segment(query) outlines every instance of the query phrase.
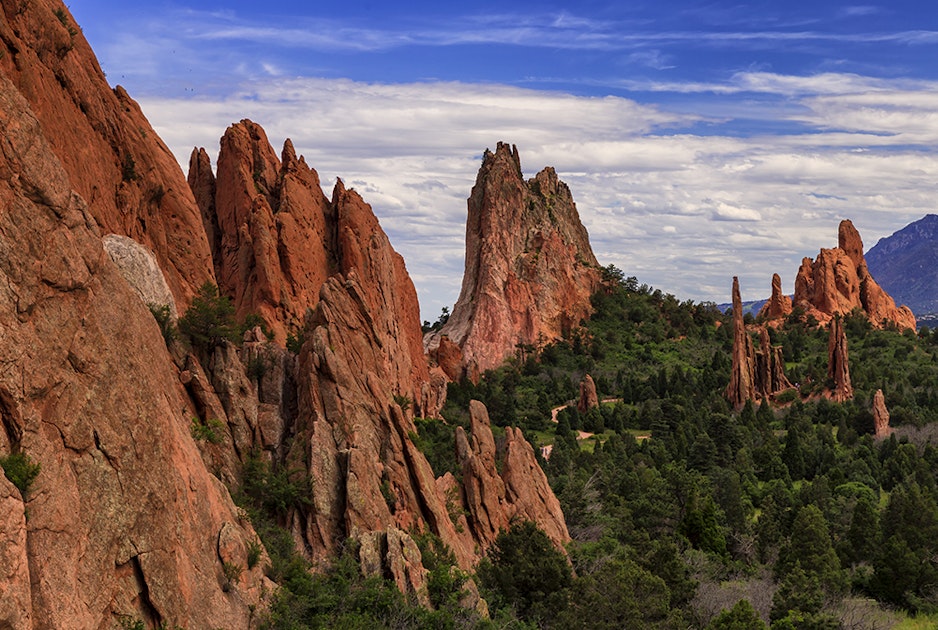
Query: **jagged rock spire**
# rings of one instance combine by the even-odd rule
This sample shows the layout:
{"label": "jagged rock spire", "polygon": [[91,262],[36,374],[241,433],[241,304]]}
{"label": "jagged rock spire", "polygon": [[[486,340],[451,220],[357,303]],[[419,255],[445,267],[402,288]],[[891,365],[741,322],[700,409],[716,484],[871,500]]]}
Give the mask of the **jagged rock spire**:
{"label": "jagged rock spire", "polygon": [[738,278],[734,276],[732,289],[733,331],[733,341],[731,379],[725,393],[727,398],[734,408],[741,408],[747,400],[755,399],[755,391],[753,383],[753,357],[754,353],[751,339],[747,333],[743,319],[742,306]]}
{"label": "jagged rock spire", "polygon": [[836,316],[831,322],[828,348],[829,360],[828,378],[834,383],[831,392],[832,401],[843,402],[853,398],[853,390],[849,373],[847,341],[841,318]]}
{"label": "jagged rock spire", "polygon": [[450,318],[439,332],[426,338],[426,346],[433,358],[444,334],[461,349],[462,372],[482,371],[499,366],[508,357],[513,355],[518,345],[539,345],[559,338],[591,313],[590,297],[599,286],[601,273],[569,189],[558,177],[553,167],[546,167],[531,179],[524,181],[517,148],[500,142],[494,152],[487,150],[467,204],[465,271],[461,291]]}
{"label": "jagged rock spire", "polygon": [[879,388],[874,395],[872,405],[872,413],[874,420],[874,435],[876,440],[884,439],[890,435],[892,431],[889,423],[890,419],[890,415],[886,407],[883,392]]}
{"label": "jagged rock spire", "polygon": [[731,380],[725,392],[726,397],[736,409],[741,408],[747,400],[755,400],[759,398],[770,398],[776,394],[792,387],[784,372],[784,361],[781,347],[772,347],[767,328],[760,326],[754,326],[760,337],[760,347],[756,351],[743,319],[738,277],[733,278],[733,334],[734,338],[732,356]]}

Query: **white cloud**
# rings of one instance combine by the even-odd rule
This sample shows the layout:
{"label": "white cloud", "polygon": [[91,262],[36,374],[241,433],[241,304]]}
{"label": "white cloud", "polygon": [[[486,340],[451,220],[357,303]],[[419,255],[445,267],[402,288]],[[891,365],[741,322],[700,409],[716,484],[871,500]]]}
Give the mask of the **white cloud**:
{"label": "white cloud", "polygon": [[[789,77],[761,74],[735,83],[760,87],[783,101],[794,129],[745,137],[718,134],[724,122],[715,121],[705,137],[693,131],[704,119],[620,98],[590,98],[494,85],[435,83],[385,85],[321,79],[269,80],[221,99],[141,98],[141,104],[156,129],[185,165],[192,145],[205,146],[213,156],[226,125],[247,116],[263,125],[276,149],[289,136],[329,188],[338,176],[354,184],[375,210],[396,248],[404,255],[420,295],[425,320],[456,300],[462,275],[466,203],[484,151],[502,140],[517,144],[527,177],[546,165],[554,166],[572,190],[598,259],[684,299],[727,301],[732,275],[739,275],[746,300],[767,296],[773,271],[780,273],[789,292],[801,258],[835,245],[838,220],[851,217],[868,245],[935,209],[934,184],[938,177],[936,97],[920,84],[893,83],[856,76]],[[727,110],[733,112],[738,102],[727,100]]]}

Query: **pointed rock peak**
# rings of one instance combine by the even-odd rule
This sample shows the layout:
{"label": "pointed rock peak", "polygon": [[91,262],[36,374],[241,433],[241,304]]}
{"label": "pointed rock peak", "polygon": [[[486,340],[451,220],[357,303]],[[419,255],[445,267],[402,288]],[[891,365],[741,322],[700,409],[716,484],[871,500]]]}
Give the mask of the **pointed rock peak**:
{"label": "pointed rock peak", "polygon": [[847,342],[844,328],[840,316],[835,316],[830,323],[829,347],[829,363],[828,378],[835,383],[830,395],[835,402],[843,402],[853,398],[853,391],[849,371],[849,360]]}
{"label": "pointed rock peak", "polygon": [[522,176],[522,171],[520,161],[520,156],[516,146],[499,141],[497,145],[494,153],[487,148],[483,157],[483,165],[480,171],[480,178],[483,172],[487,172],[494,169],[496,165],[510,165],[520,179]]}
{"label": "pointed rock peak", "polygon": [[842,220],[839,226],[838,233],[838,247],[843,250],[854,263],[857,267],[865,263],[863,252],[863,245],[862,240],[858,232],[850,220]]}
{"label": "pointed rock peak", "polygon": [[732,286],[732,304],[734,321],[738,312],[741,318],[742,312],[742,304],[740,291],[738,277],[734,275]]}
{"label": "pointed rock peak", "polygon": [[282,168],[284,171],[295,170],[298,162],[294,146],[291,139],[287,138],[284,143],[283,149],[281,155]]}
{"label": "pointed rock peak", "polygon": [[522,177],[517,149],[500,142],[495,152],[487,151],[467,204],[465,273],[459,298],[448,321],[441,330],[426,341],[430,352],[439,346],[439,338],[444,334],[462,350],[462,368],[474,365],[481,371],[497,367],[520,346],[538,346],[559,338],[577,327],[593,310],[589,299],[600,284],[600,270],[569,189],[557,179],[553,169],[544,169],[538,177],[525,181]]}
{"label": "pointed rock peak", "polygon": [[835,315],[844,315],[858,308],[864,312],[873,326],[879,328],[894,324],[901,329],[916,329],[915,316],[906,306],[896,307],[895,302],[879,285],[870,274],[864,257],[862,240],[851,221],[845,220],[840,223],[838,233],[838,247],[831,249],[821,249],[816,259],[805,258],[796,276],[793,305],[823,324],[829,323]]}
{"label": "pointed rock peak", "polygon": [[341,178],[337,178],[333,190],[332,203],[334,204],[338,203],[339,199],[347,193],[344,183]]}
{"label": "pointed rock peak", "polygon": [[781,279],[778,273],[773,274],[771,289],[771,297],[761,309],[759,315],[759,319],[766,321],[771,325],[779,323],[792,312],[792,301],[790,297],[783,294],[781,284]]}

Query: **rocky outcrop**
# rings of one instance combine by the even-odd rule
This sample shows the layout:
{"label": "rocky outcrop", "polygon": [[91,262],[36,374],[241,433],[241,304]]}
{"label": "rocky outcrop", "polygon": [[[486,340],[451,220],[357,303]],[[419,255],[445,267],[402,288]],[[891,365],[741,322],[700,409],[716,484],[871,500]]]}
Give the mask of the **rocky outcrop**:
{"label": "rocky outcrop", "polygon": [[793,305],[795,309],[802,309],[806,316],[812,316],[822,324],[828,323],[837,315],[845,315],[857,309],[865,313],[875,328],[893,324],[901,329],[916,329],[915,317],[907,306],[896,307],[895,302],[876,282],[869,273],[863,254],[863,245],[859,234],[848,219],[840,223],[838,237],[838,247],[833,249],[821,249],[817,259],[804,258],[796,278]]}
{"label": "rocky outcrop", "polygon": [[881,389],[877,389],[872,402],[872,412],[874,423],[874,437],[878,440],[888,438],[892,431],[889,423],[890,419],[890,415],[886,407],[883,393]]}
{"label": "rocky outcrop", "polygon": [[[0,195],[4,210],[0,215],[0,364],[0,454],[23,453],[42,467],[34,483],[22,494],[0,480],[0,572],[3,576],[0,618],[14,627],[110,628],[124,614],[153,625],[248,628],[251,607],[261,605],[261,593],[270,587],[260,568],[245,569],[233,588],[224,576],[224,559],[246,565],[246,559],[229,554],[256,535],[242,520],[221,482],[206,470],[190,432],[190,404],[154,318],[102,247],[101,230],[93,210],[75,190],[87,190],[94,177],[78,179],[55,156],[70,146],[60,123],[46,124],[33,115],[33,108],[65,107],[64,119],[76,104],[61,104],[44,82],[45,71],[35,70],[36,85],[23,85],[28,67],[46,62],[62,69],[66,83],[79,60],[68,61],[75,51],[56,52],[56,46],[73,38],[77,50],[85,45],[78,34],[70,36],[51,12],[57,6],[41,2],[22,15],[13,13],[5,2],[5,30],[15,21],[21,37],[44,35],[38,51],[31,51],[7,29],[2,34],[10,52],[1,59],[6,74],[0,78]],[[85,124],[88,162],[95,161],[96,132]],[[220,556],[219,535],[226,531],[225,557]],[[124,114],[115,114],[114,129],[122,129]],[[88,107],[102,106],[89,94]],[[177,274],[176,289],[187,283]],[[19,92],[33,93],[31,103]],[[41,111],[47,121],[54,111]]]}
{"label": "rocky outcrop", "polygon": [[784,369],[785,365],[782,346],[771,346],[770,337],[767,329],[760,326],[758,332],[760,341],[759,348],[755,353],[754,361],[755,375],[755,391],[761,397],[770,397],[779,392],[792,388],[792,385],[785,374]]}
{"label": "rocky outcrop", "polygon": [[288,334],[300,335],[306,316],[320,301],[320,290],[330,276],[356,274],[359,297],[370,314],[378,319],[376,329],[382,349],[380,361],[387,366],[395,394],[413,401],[409,410],[431,418],[439,412],[443,384],[431,378],[423,349],[416,292],[401,257],[392,248],[371,209],[358,194],[337,183],[331,201],[322,192],[317,171],[307,166],[303,157],[298,157],[288,139],[278,160],[262,128],[247,119],[229,127],[222,138],[216,176],[212,172],[206,151],[195,149],[190,160],[189,184],[198,200],[208,237],[216,246],[216,273],[221,291],[231,296],[239,318],[258,313],[273,332],[275,340],[283,346]]}
{"label": "rocky outcrop", "polygon": [[508,357],[514,355],[517,345],[541,345],[556,339],[577,326],[591,312],[590,297],[600,284],[600,271],[568,187],[558,179],[553,168],[547,167],[530,180],[524,181],[517,149],[499,142],[495,152],[487,151],[468,202],[465,268],[461,292],[451,316],[439,333],[427,337],[427,347],[432,353],[444,334],[462,350],[462,365],[481,371],[499,366]]}
{"label": "rocky outcrop", "polygon": [[135,102],[121,86],[112,90],[85,38],[65,6],[58,0],[36,0],[27,6],[19,2],[3,0],[0,35],[5,53],[0,59],[0,70],[27,102],[49,141],[47,151],[58,160],[68,177],[69,185],[82,197],[101,232],[125,235],[153,250],[181,311],[202,282],[212,279],[211,254],[195,201],[172,153],[158,137]]}
{"label": "rocky outcrop", "polygon": [[760,340],[759,350],[755,349],[749,331],[746,326],[743,317],[738,278],[734,276],[732,293],[733,299],[733,343],[730,381],[724,393],[727,399],[736,410],[742,408],[748,400],[768,399],[780,392],[792,387],[784,372],[784,361],[781,347],[772,347],[767,329],[761,326],[751,326],[759,336]]}
{"label": "rocky outcrop", "polygon": [[145,305],[149,307],[167,307],[172,320],[179,318],[174,298],[153,252],[144,246],[127,237],[111,233],[103,238],[104,248],[125,279],[135,291]]}
{"label": "rocky outcrop", "polygon": [[755,399],[755,386],[753,380],[754,367],[753,362],[754,351],[752,341],[746,329],[743,319],[742,306],[738,278],[734,276],[732,291],[733,343],[730,382],[725,391],[726,399],[736,408],[741,408],[747,400]]}
{"label": "rocky outcrop", "polygon": [[461,465],[463,478],[462,493],[468,523],[473,539],[485,549],[492,543],[502,529],[507,529],[515,519],[530,520],[537,524],[561,550],[570,539],[559,503],[549,485],[546,477],[536,460],[533,449],[518,429],[507,428],[503,470],[499,475],[496,465],[496,446],[491,430],[487,409],[479,401],[470,401],[471,436],[467,436],[461,427],[457,427],[457,458]]}
{"label": "rocky outcrop", "polygon": [[782,292],[780,276],[776,273],[772,279],[772,290],[770,299],[764,304],[758,315],[759,320],[770,322],[780,322],[789,316],[792,311],[792,299]]}
{"label": "rocky outcrop", "polygon": [[831,320],[828,347],[829,360],[828,379],[833,383],[830,392],[830,398],[837,402],[843,402],[853,398],[853,388],[850,380],[847,341],[841,318],[836,316]]}
{"label": "rocky outcrop", "polygon": [[[461,567],[469,569],[514,514],[527,514],[561,541],[556,524],[564,522],[558,504],[549,500],[549,487],[542,488],[536,461],[519,454],[513,475],[511,499],[496,467],[495,445],[484,409],[479,403],[472,403],[472,438],[457,431],[457,455],[463,467],[462,486],[451,477],[436,480],[426,459],[409,438],[417,429],[403,407],[407,404],[393,388],[397,376],[385,358],[382,343],[385,313],[372,311],[357,273],[353,268],[346,277],[336,276],[326,281],[308,329],[308,337],[299,356],[297,370],[299,401],[296,430],[287,465],[306,468],[312,481],[312,505],[295,509],[290,518],[292,530],[314,562],[326,562],[348,536],[359,538],[367,532],[420,531],[428,527],[453,550]],[[512,436],[515,451],[524,453],[520,433]],[[419,583],[407,587],[419,592]]]}
{"label": "rocky outcrop", "polygon": [[585,413],[590,409],[598,407],[599,403],[595,382],[589,374],[585,374],[581,380],[579,386],[579,398],[577,404],[577,409],[579,413]]}

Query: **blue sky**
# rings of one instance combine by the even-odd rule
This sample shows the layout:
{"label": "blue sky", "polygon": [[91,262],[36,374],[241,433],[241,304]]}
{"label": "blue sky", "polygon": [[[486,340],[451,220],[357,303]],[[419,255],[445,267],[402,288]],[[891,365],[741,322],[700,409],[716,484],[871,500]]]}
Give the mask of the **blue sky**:
{"label": "blue sky", "polygon": [[851,217],[868,246],[936,208],[938,166],[938,3],[898,1],[888,3],[671,1],[665,2],[421,2],[135,3],[76,0],[69,6],[112,83],[126,86],[183,164],[194,145],[214,153],[227,124],[248,117],[264,125],[276,150],[289,136],[328,189],[338,176],[370,202],[417,284],[425,320],[456,300],[461,282],[466,203],[484,149],[501,140],[517,144],[527,176],[550,164],[570,186],[598,258],[683,299],[727,301],[732,275],[739,275],[744,299],[766,297],[774,271],[790,293],[801,258],[836,245],[837,222]]}

